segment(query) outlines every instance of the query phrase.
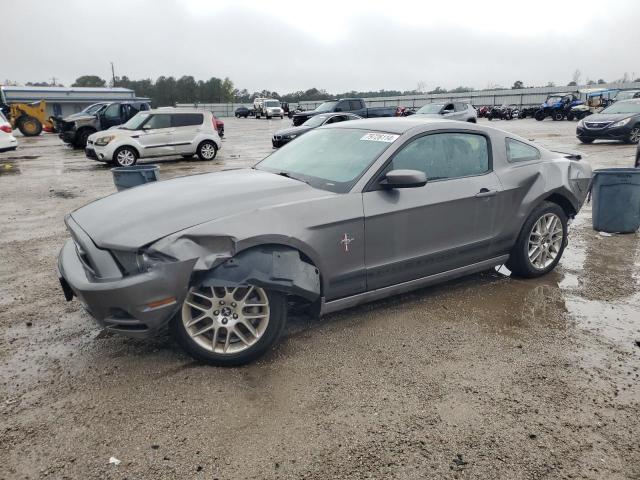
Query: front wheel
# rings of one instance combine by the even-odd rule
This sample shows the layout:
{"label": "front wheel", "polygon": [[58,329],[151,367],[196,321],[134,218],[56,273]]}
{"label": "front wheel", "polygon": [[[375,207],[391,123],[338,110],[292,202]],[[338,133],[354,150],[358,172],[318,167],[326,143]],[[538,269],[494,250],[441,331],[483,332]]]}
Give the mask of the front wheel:
{"label": "front wheel", "polygon": [[559,121],[563,120],[564,116],[562,112],[556,112],[552,115],[552,119],[555,121]]}
{"label": "front wheel", "polygon": [[19,130],[23,135],[27,137],[34,136],[38,136],[42,131],[43,127],[41,122],[37,118],[27,115],[23,115],[17,120],[17,125]]}
{"label": "front wheel", "polygon": [[640,143],[640,126],[636,126],[631,129],[631,130],[629,134],[626,139],[627,143],[636,144]]}
{"label": "front wheel", "polygon": [[540,110],[539,110],[534,114],[534,118],[538,121],[543,121],[545,117],[545,115],[544,111]]}
{"label": "front wheel", "polygon": [[197,149],[197,155],[201,161],[202,160],[207,161],[212,160],[216,157],[217,153],[217,145],[212,141],[204,141],[200,143]]}
{"label": "front wheel", "polygon": [[279,339],[286,323],[286,303],[284,294],[249,285],[236,287],[190,287],[182,307],[171,323],[172,334],[181,346],[193,357],[202,362],[219,366],[234,366],[248,363],[263,355]]}
{"label": "front wheel", "polygon": [[137,152],[131,148],[124,146],[126,147],[121,147],[115,151],[113,157],[113,161],[117,166],[122,167],[126,167],[135,165],[137,161],[138,157]]}
{"label": "front wheel", "polygon": [[551,271],[558,264],[567,243],[567,217],[564,211],[559,205],[549,202],[542,202],[529,216],[525,222],[514,246],[509,259],[506,264],[507,268],[515,275],[528,278],[538,277]]}

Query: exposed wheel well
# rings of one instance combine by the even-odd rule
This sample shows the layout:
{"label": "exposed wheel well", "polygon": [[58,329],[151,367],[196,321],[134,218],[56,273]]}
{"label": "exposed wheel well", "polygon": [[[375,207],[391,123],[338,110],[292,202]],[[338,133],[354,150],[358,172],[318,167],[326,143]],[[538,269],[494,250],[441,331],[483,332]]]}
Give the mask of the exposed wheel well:
{"label": "exposed wheel well", "polygon": [[555,193],[542,200],[554,203],[560,206],[563,210],[568,218],[574,218],[577,212],[572,203],[564,196],[558,193]]}
{"label": "exposed wheel well", "polygon": [[472,123],[477,123],[477,122],[475,118],[471,118],[467,120],[467,122]]}

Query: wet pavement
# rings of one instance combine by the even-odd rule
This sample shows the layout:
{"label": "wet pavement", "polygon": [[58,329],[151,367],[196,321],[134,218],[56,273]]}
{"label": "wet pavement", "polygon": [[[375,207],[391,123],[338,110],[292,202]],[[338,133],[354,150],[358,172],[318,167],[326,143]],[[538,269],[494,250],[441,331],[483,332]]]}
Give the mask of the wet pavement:
{"label": "wet pavement", "polygon": [[[0,153],[0,418],[0,479],[27,478],[220,478],[401,478],[405,479],[444,478],[530,479],[549,478],[640,479],[640,288],[639,234],[603,236],[591,229],[591,210],[588,204],[572,224],[569,245],[557,270],[537,280],[512,279],[504,268],[355,308],[317,320],[301,316],[292,317],[283,342],[257,363],[241,368],[219,369],[197,365],[168,338],[140,342],[100,332],[77,302],[65,303],[55,272],[55,256],[66,238],[63,215],[90,201],[115,192],[109,168],[63,145],[53,134],[30,139],[20,138],[17,152]],[[271,152],[270,134],[291,122],[285,120],[225,119],[227,137],[215,162],[169,158],[158,161],[161,179],[252,164]],[[552,149],[580,151],[594,168],[633,165],[634,147],[611,142],[580,145],[573,136],[575,123],[526,120],[492,122]],[[108,464],[112,456],[122,463]]]}

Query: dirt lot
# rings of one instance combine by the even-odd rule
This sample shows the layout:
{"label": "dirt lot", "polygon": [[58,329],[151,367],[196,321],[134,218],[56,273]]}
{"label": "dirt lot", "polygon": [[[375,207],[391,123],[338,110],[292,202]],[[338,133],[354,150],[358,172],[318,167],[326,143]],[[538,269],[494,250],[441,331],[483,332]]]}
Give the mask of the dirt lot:
{"label": "dirt lot", "polygon": [[[65,303],[55,272],[56,254],[67,237],[62,217],[71,210],[114,191],[109,169],[64,146],[53,134],[32,139],[21,138],[18,152],[0,154],[0,448],[0,478],[152,479],[341,478],[632,479],[640,478],[640,289],[640,253],[638,235],[602,236],[592,230],[590,205],[581,212],[572,227],[569,246],[558,269],[543,279],[529,281],[512,279],[503,271],[475,276],[331,315],[321,320],[294,317],[281,344],[255,365],[234,369],[219,369],[197,365],[167,338],[142,342],[101,333],[77,302]],[[270,152],[270,134],[289,120],[225,119],[227,134],[222,152],[214,162],[160,160],[162,178],[252,164]],[[515,120],[493,124],[549,146],[581,150],[593,166],[632,166],[634,147],[613,143],[579,145],[573,136],[574,122]],[[109,465],[111,455],[122,463]]]}

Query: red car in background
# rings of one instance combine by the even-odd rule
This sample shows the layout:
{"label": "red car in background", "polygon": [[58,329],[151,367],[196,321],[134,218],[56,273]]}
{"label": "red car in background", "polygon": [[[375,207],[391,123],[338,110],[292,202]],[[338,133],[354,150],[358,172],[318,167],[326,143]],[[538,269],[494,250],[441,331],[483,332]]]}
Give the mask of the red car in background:
{"label": "red car in background", "polygon": [[222,120],[215,116],[215,113],[213,116],[214,125],[221,139],[224,135],[224,123]]}

